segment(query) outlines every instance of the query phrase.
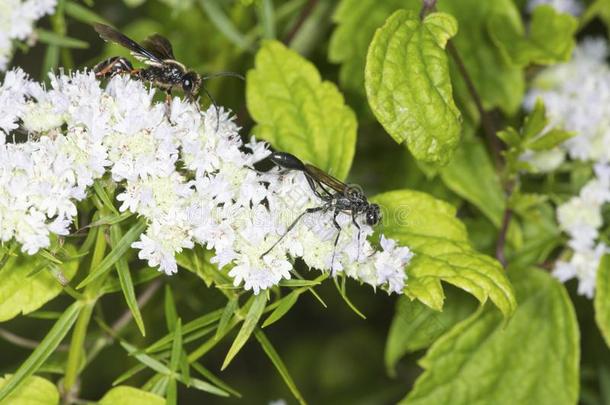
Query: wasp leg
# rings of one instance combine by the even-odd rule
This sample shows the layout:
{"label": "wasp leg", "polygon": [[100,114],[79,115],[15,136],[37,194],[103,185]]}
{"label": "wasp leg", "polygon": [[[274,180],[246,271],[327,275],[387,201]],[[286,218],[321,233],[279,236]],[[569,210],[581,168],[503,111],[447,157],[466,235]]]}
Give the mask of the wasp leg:
{"label": "wasp leg", "polygon": [[331,261],[331,272],[335,273],[334,272],[334,261],[339,238],[342,229],[341,228],[337,221],[337,217],[341,211],[342,210],[336,209],[335,209],[333,217],[333,223],[336,229],[338,230],[334,243],[333,253]]}
{"label": "wasp leg", "polygon": [[291,224],[280,238],[266,251],[260,256],[261,259],[271,251],[277,245],[281,242],[281,241],[296,225],[306,214],[322,211],[328,209],[325,205],[317,207],[314,207],[307,209],[298,216]]}
{"label": "wasp leg", "polygon": [[358,230],[358,248],[357,261],[359,261],[360,255],[360,249],[361,243],[360,245],[361,235],[361,229],[359,224],[357,223],[356,218],[357,213],[356,210],[352,210],[352,221]]}
{"label": "wasp leg", "polygon": [[96,76],[102,78],[108,78],[113,76],[117,74],[121,74],[125,73],[134,74],[134,70],[132,64],[126,59],[122,57],[114,56],[116,57],[111,57],[101,62],[94,66],[93,70]]}

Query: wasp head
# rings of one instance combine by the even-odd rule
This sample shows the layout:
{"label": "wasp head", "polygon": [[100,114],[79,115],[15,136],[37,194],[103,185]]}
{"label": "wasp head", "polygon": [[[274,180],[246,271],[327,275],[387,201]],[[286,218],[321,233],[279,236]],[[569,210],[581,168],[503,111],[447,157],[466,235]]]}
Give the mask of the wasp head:
{"label": "wasp head", "polygon": [[371,226],[378,224],[382,217],[379,205],[375,204],[370,204],[366,210],[365,215],[367,224]]}
{"label": "wasp head", "polygon": [[198,93],[201,83],[201,78],[199,74],[193,71],[189,71],[183,75],[181,81],[181,85],[182,89],[187,97],[191,99]]}

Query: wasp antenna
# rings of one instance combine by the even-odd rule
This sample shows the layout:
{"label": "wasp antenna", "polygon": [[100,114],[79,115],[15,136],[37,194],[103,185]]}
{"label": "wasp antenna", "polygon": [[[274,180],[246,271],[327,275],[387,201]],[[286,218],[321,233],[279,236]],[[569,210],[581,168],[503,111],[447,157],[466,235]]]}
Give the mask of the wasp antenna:
{"label": "wasp antenna", "polygon": [[219,119],[220,111],[218,106],[215,100],[211,94],[205,87],[206,86],[201,86],[201,87],[204,92],[208,97],[211,101],[215,108],[217,117],[216,129],[215,130],[216,132],[219,128]]}
{"label": "wasp antenna", "polygon": [[202,80],[206,80],[211,78],[222,77],[235,77],[245,81],[245,77],[243,75],[233,72],[227,71],[223,71],[221,72],[213,73],[209,75],[205,76],[202,77]]}

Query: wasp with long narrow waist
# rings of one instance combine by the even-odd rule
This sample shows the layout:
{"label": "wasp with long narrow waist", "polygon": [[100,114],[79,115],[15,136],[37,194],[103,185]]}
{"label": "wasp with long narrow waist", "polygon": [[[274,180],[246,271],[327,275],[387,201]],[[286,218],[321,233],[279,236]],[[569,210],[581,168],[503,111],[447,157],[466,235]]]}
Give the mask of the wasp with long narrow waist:
{"label": "wasp with long narrow waist", "polygon": [[244,81],[244,76],[231,72],[221,72],[203,77],[195,71],[187,69],[185,65],[175,59],[172,46],[168,39],[158,34],[151,35],[140,44],[108,25],[97,23],[93,26],[103,40],[116,43],[128,49],[135,58],[145,63],[147,67],[139,69],[134,68],[130,61],[124,57],[116,56],[111,57],[95,65],[93,70],[97,77],[106,78],[119,74],[127,74],[144,81],[152,83],[156,87],[163,90],[167,93],[167,102],[171,98],[171,94],[174,89],[180,89],[189,100],[193,101],[200,89],[204,91],[216,109],[218,117],[218,107],[213,97],[202,84],[203,80],[213,77],[222,76],[231,76],[240,78]]}

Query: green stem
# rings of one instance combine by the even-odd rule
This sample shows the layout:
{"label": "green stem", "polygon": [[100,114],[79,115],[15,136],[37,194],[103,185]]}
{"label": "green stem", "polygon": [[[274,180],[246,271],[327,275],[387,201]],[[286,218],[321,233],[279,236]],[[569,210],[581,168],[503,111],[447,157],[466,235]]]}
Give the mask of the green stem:
{"label": "green stem", "polygon": [[[97,300],[97,293],[102,282],[106,278],[102,277],[88,285],[84,292],[83,300],[86,300],[86,305],[79,315],[73,332],[69,350],[64,381],[64,392],[69,395],[77,379],[79,371],[79,365],[81,362],[81,356],[86,336],[88,325],[90,321],[93,309]],[[93,254],[90,265],[90,270],[96,268],[103,259],[106,251],[107,245],[103,227],[97,228],[97,235]]]}
{"label": "green stem", "polygon": [[77,319],[70,344],[64,382],[64,388],[66,393],[70,392],[76,381],[78,375],[82,352],[86,335],[89,322],[91,318],[92,311],[95,305],[95,301],[91,301],[82,309]]}

